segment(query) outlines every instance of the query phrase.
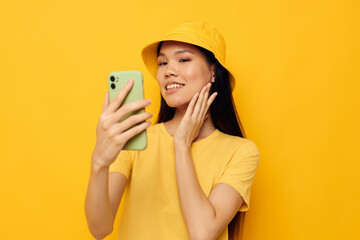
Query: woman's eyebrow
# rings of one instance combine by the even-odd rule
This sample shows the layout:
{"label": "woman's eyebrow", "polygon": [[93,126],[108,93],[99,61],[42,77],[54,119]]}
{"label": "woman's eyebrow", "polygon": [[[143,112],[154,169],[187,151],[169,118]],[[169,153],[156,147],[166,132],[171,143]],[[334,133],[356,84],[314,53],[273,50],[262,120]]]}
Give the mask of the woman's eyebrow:
{"label": "woman's eyebrow", "polygon": [[[180,50],[178,51],[177,51],[173,54],[176,55],[184,53],[188,53],[193,54],[195,53],[189,50]],[[157,55],[160,56],[165,56],[165,54],[161,52]]]}
{"label": "woman's eyebrow", "polygon": [[189,53],[194,54],[192,51],[188,50],[180,50],[176,52],[175,51],[175,55],[183,53]]}

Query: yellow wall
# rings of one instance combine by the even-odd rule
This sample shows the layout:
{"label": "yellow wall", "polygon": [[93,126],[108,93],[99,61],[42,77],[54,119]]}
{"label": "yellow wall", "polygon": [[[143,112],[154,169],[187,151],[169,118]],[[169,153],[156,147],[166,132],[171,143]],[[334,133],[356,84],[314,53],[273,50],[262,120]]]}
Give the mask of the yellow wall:
{"label": "yellow wall", "polygon": [[[332,1],[288,0],[256,1],[216,0],[152,1],[27,1],[2,1],[0,5],[0,154],[0,190],[0,239],[92,239],[87,229],[83,206],[89,171],[91,154],[95,141],[95,129],[107,86],[106,79],[110,71],[138,69],[144,73],[146,96],[156,102],[159,98],[157,87],[141,62],[140,51],[142,46],[183,20],[205,20],[216,26],[223,34],[227,42],[229,63],[237,78],[235,98],[241,119],[249,138],[255,141],[261,152],[261,160],[253,189],[251,207],[245,222],[245,240],[314,239],[360,239],[360,178],[359,129],[360,117],[360,63],[359,0]],[[147,110],[156,112],[159,106],[155,104]],[[105,239],[115,240],[116,233]]]}

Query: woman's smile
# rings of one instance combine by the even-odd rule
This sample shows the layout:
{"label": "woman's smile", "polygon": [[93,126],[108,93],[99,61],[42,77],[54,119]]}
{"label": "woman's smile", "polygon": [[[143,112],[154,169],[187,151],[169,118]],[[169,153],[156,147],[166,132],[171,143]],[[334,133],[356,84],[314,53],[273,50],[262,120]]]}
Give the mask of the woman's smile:
{"label": "woman's smile", "polygon": [[172,81],[165,83],[166,94],[171,94],[175,92],[181,88],[185,86],[185,84],[180,83]]}

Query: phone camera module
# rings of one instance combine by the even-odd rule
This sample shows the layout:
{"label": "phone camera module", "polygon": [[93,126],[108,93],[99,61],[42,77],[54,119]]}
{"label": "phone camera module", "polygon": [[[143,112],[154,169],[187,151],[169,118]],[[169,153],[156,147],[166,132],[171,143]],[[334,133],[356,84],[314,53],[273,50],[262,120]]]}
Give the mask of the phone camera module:
{"label": "phone camera module", "polygon": [[117,88],[116,87],[116,86],[113,82],[111,85],[112,90],[113,89]]}
{"label": "phone camera module", "polygon": [[115,77],[114,76],[110,76],[110,79],[113,83],[115,81]]}

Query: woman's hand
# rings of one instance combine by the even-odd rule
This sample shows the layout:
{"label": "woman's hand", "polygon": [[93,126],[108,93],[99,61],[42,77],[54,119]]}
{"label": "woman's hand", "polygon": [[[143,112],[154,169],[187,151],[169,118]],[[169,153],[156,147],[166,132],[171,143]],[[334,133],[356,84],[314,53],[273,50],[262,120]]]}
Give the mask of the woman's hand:
{"label": "woman's hand", "polygon": [[152,117],[152,113],[144,113],[133,115],[121,122],[120,121],[123,117],[130,113],[138,110],[150,105],[152,100],[140,100],[121,106],[122,103],[133,85],[133,80],[130,79],[124,87],[118,93],[111,103],[109,103],[108,92],[106,95],[96,132],[97,138],[95,148],[92,155],[92,164],[98,167],[109,167],[114,161],[129,139],[140,133],[150,126],[151,122],[146,122],[146,120]]}
{"label": "woman's hand", "polygon": [[174,145],[180,144],[184,144],[186,147],[190,147],[193,141],[195,140],[199,133],[203,123],[207,116],[208,109],[214,100],[217,94],[215,91],[209,98],[209,94],[211,83],[209,83],[205,86],[204,86],[200,93],[196,93],[192,99],[189,104],[186,112],[182,119],[176,132],[174,136]]}

